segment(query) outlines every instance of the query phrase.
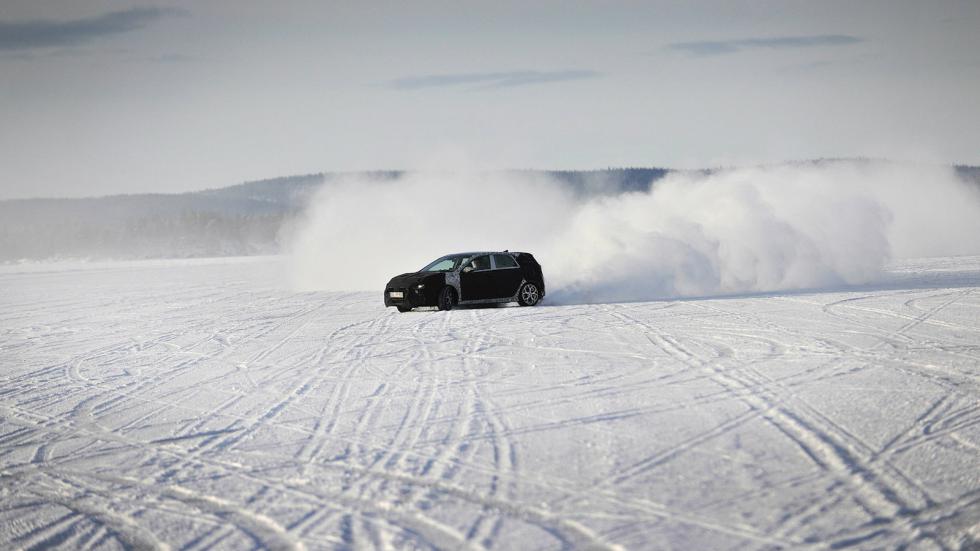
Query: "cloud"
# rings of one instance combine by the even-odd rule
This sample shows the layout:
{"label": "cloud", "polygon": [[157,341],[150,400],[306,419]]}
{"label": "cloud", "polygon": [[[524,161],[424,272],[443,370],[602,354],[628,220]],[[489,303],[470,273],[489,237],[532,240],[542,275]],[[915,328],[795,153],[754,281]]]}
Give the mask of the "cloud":
{"label": "cloud", "polygon": [[186,14],[183,10],[169,8],[143,7],[111,12],[97,16],[67,21],[56,21],[42,20],[15,22],[0,21],[0,50],[25,50],[37,48],[60,47],[71,46],[90,41],[106,36],[132,31],[142,28],[160,18]]}
{"label": "cloud", "polygon": [[476,88],[503,88],[564,81],[590,79],[600,77],[600,73],[590,70],[565,70],[561,71],[522,71],[475,73],[463,73],[411,76],[391,80],[386,83],[389,88],[401,90],[469,85],[481,85]]}
{"label": "cloud", "polygon": [[668,44],[666,49],[684,52],[699,56],[710,56],[734,53],[746,49],[794,49],[827,46],[841,46],[850,45],[862,42],[862,38],[849,35],[842,35],[833,34],[829,35],[791,36],[740,39],[734,40],[681,42]]}

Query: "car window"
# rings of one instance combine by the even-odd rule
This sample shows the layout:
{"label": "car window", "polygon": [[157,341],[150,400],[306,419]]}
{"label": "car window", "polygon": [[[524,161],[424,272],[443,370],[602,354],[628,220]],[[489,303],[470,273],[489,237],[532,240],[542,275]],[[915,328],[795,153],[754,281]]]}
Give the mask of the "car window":
{"label": "car window", "polygon": [[504,254],[494,254],[493,258],[496,269],[516,268],[519,267],[517,263],[514,258],[510,255]]}
{"label": "car window", "polygon": [[446,258],[437,261],[431,264],[424,269],[424,271],[440,272],[441,271],[452,271],[455,265],[455,258]]}
{"label": "car window", "polygon": [[490,270],[490,260],[489,255],[485,255],[474,258],[468,265],[473,268],[473,271]]}
{"label": "car window", "polygon": [[422,268],[420,272],[432,271],[433,272],[447,272],[452,271],[457,267],[468,262],[470,257],[466,255],[448,255],[439,258]]}

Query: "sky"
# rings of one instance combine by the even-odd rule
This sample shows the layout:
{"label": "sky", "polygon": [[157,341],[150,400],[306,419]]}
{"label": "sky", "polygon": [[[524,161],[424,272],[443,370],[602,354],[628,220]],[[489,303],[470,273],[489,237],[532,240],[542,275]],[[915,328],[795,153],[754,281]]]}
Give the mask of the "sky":
{"label": "sky", "polygon": [[863,1],[575,2],[344,2],[164,1],[160,2],[5,0],[0,5],[0,199],[189,191],[293,174],[384,169],[465,168],[589,169],[630,166],[686,168],[743,165],[829,157],[868,157],[941,163],[980,164],[980,2]]}

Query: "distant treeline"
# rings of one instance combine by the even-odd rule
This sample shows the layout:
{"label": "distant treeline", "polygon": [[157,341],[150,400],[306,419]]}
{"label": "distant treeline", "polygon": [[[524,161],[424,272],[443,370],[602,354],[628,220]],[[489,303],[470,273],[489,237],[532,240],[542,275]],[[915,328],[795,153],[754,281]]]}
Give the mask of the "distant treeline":
{"label": "distant treeline", "polygon": [[[105,259],[170,258],[272,254],[282,251],[282,231],[302,212],[309,198],[319,187],[346,176],[367,177],[380,180],[397,180],[402,171],[377,171],[357,174],[323,173],[255,181],[220,189],[188,193],[124,195],[78,199],[33,199],[0,201],[0,262],[45,259]],[[547,173],[580,194],[611,193],[649,189],[650,183],[666,174],[664,169],[628,168],[593,171],[564,171]]]}
{"label": "distant treeline", "polygon": [[0,262],[36,259],[100,259],[167,258],[272,254],[279,251],[279,233],[284,224],[301,212],[310,194],[324,182],[324,175],[317,174],[252,182],[221,189],[179,194],[155,194],[125,195],[78,199],[36,199],[0,201]]}
{"label": "distant treeline", "polygon": [[[250,182],[225,188],[190,193],[125,195],[78,199],[33,199],[0,201],[0,262],[46,259],[105,259],[168,258],[273,254],[282,251],[282,231],[301,214],[311,195],[320,187],[346,175],[338,173],[320,173]],[[671,171],[659,168],[612,168],[592,171],[523,171],[545,174],[568,186],[574,192],[582,195],[611,194],[646,190]],[[957,166],[956,170],[962,178],[980,185],[980,167]],[[378,179],[396,179],[403,173],[396,171],[353,174]]]}
{"label": "distant treeline", "polygon": [[98,258],[160,258],[273,254],[278,252],[277,234],[288,217],[285,213],[263,214],[234,214],[188,210],[170,215],[150,215],[107,222],[83,220],[78,217],[19,225],[4,223],[0,226],[0,261],[9,262],[23,259]]}

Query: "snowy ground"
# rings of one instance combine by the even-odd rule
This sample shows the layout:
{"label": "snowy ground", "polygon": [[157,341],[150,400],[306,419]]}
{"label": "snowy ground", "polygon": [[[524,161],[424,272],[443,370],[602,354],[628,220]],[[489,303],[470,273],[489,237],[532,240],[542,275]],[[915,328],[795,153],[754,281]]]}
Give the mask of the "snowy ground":
{"label": "snowy ground", "polygon": [[380,293],[294,293],[282,289],[275,259],[6,267],[0,276],[0,547],[324,548],[534,548],[597,547],[705,549],[861,547],[977,548],[980,532],[980,257],[925,260],[898,264],[885,284],[860,289],[642,303],[483,309],[403,314],[382,307]]}

